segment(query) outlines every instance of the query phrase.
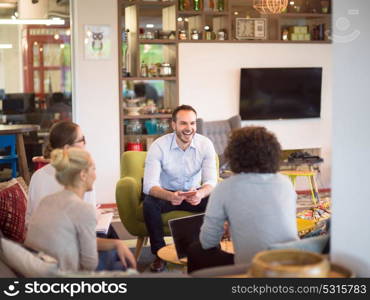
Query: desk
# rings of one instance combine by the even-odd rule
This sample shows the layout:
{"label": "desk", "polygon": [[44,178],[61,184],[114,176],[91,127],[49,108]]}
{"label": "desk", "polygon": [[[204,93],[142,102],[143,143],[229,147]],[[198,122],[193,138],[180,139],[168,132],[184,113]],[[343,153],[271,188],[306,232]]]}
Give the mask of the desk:
{"label": "desk", "polygon": [[[187,266],[187,258],[184,258],[178,259],[174,243],[169,245],[165,246],[160,249],[159,250],[157,254],[161,259],[167,262],[179,265]],[[233,245],[231,241],[221,241],[221,249],[226,252],[230,253],[234,253],[234,250]]]}
{"label": "desk", "polygon": [[17,125],[0,125],[0,135],[5,135],[16,134],[16,149],[18,157],[19,166],[20,174],[28,185],[31,178],[30,177],[24,143],[23,134],[26,133],[39,130],[40,126],[36,125],[24,124]]}

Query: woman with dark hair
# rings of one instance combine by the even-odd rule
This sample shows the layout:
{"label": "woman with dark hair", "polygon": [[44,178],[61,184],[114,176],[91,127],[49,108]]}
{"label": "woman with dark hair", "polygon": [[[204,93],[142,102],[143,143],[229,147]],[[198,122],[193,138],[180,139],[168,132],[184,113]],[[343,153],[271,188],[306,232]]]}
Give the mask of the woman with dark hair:
{"label": "woman with dark hair", "polygon": [[[226,149],[225,154],[234,175],[217,185],[211,194],[209,200],[200,234],[200,243],[193,244],[188,250],[188,273],[203,268],[222,265],[233,264],[249,263],[256,253],[267,248],[272,244],[290,241],[298,239],[296,220],[296,194],[292,185],[287,177],[278,173],[281,148],[276,136],[262,127],[249,126],[233,131]],[[225,220],[229,223],[231,235],[235,251],[235,255],[224,252],[219,247],[224,231]]]}
{"label": "woman with dark hair", "polygon": [[[47,165],[39,169],[32,175],[29,187],[26,220],[26,224],[28,224],[30,218],[38,206],[40,201],[44,197],[62,190],[63,186],[55,179],[55,169],[49,163]],[[53,125],[50,130],[49,138],[49,142],[44,151],[44,159],[50,162],[50,153],[55,149],[67,149],[71,146],[84,149],[86,142],[80,126],[70,121],[62,121]],[[85,193],[84,200],[95,208],[96,205],[95,194],[93,190]]]}

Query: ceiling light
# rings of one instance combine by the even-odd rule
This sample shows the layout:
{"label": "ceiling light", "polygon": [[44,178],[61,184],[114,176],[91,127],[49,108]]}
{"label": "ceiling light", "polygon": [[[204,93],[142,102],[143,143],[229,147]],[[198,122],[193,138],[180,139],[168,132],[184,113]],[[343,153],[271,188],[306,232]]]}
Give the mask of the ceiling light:
{"label": "ceiling light", "polygon": [[66,22],[62,19],[0,19],[0,25],[64,25],[65,23]]}
{"label": "ceiling light", "polygon": [[279,14],[281,13],[287,8],[288,4],[288,0],[253,0],[253,6],[259,13],[264,14]]}
{"label": "ceiling light", "polygon": [[11,44],[0,44],[0,49],[9,49],[13,48],[13,45]]}
{"label": "ceiling light", "polygon": [[13,8],[17,5],[15,3],[0,3],[0,8]]}

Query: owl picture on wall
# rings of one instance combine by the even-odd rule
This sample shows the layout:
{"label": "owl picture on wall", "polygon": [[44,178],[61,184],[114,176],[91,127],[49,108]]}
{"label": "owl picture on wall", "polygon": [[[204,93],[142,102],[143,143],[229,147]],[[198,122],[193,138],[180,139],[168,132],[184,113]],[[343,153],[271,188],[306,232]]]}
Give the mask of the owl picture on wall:
{"label": "owl picture on wall", "polygon": [[91,46],[94,51],[98,51],[101,52],[103,48],[103,40],[104,34],[101,32],[92,32],[92,44]]}
{"label": "owl picture on wall", "polygon": [[104,59],[111,59],[111,27],[108,25],[85,25],[85,59],[93,60]]}

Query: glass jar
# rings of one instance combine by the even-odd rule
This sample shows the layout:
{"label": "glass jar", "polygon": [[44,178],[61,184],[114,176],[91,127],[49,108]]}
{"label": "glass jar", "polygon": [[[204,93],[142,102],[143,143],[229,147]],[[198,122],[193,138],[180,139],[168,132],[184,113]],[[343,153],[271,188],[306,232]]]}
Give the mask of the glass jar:
{"label": "glass jar", "polygon": [[194,29],[193,31],[192,29],[191,38],[193,40],[198,40],[200,39],[200,35],[199,31],[198,31]]}
{"label": "glass jar", "polygon": [[187,35],[185,30],[180,30],[179,33],[179,40],[186,40],[187,39]]}
{"label": "glass jar", "polygon": [[172,68],[170,64],[168,63],[162,63],[159,68],[159,76],[171,76],[172,74]]}
{"label": "glass jar", "polygon": [[161,120],[160,120],[157,126],[158,133],[163,134],[169,131],[170,127],[169,121],[167,119],[163,119]]}
{"label": "glass jar", "polygon": [[220,40],[226,40],[226,32],[223,30],[221,30],[217,32],[217,39]]}
{"label": "glass jar", "polygon": [[128,135],[131,135],[142,134],[142,125],[139,120],[135,119],[136,120],[129,120],[127,125],[126,127],[126,131]]}

